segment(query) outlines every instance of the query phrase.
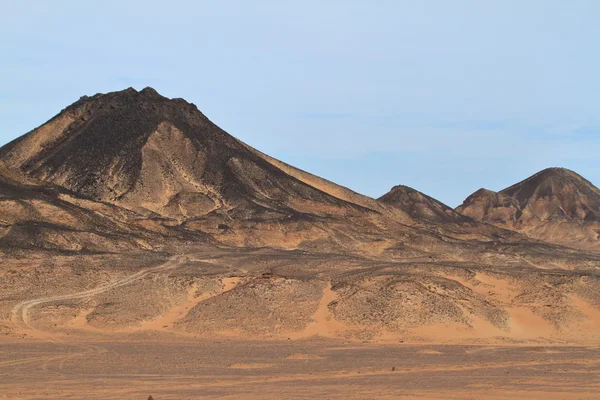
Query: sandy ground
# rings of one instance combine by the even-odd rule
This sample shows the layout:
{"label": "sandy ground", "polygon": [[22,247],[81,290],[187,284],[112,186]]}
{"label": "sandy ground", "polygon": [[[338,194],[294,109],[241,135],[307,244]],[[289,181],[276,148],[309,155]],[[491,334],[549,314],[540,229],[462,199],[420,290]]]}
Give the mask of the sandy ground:
{"label": "sandy ground", "polygon": [[600,399],[600,347],[528,346],[388,345],[360,344],[336,340],[315,339],[283,342],[226,340],[220,341],[182,341],[168,334],[151,336],[123,337],[121,341],[103,342],[44,342],[27,339],[0,342],[0,399],[147,399],[151,394],[155,400],[172,399],[343,399],[583,399]]}
{"label": "sandy ground", "polygon": [[[43,267],[25,267],[3,276],[0,327],[0,399],[149,399],[270,399],[600,399],[600,345],[597,339],[600,313],[589,301],[597,293],[596,274],[560,271],[558,278],[529,268],[517,278],[501,271],[486,269],[441,268],[416,275],[362,274],[365,268],[361,260],[357,272],[329,273],[323,260],[301,260],[262,255],[254,259],[238,254],[230,258],[184,255],[127,266],[121,269],[86,269],[87,275],[71,267],[75,262],[57,263],[45,276]],[[412,319],[416,327],[411,334],[366,335],[383,329],[375,316],[387,317],[413,301],[415,306],[393,320]],[[419,316],[450,316],[455,303],[478,312],[460,314],[469,317],[470,327],[463,323],[413,319]],[[495,309],[506,310],[506,327],[502,329],[492,325]],[[357,334],[341,336],[357,328],[350,324],[355,315],[368,324]],[[320,270],[316,276],[304,275],[313,268]],[[279,322],[291,330],[277,330]],[[558,331],[552,324],[565,322]],[[92,318],[95,311],[102,319]]]}

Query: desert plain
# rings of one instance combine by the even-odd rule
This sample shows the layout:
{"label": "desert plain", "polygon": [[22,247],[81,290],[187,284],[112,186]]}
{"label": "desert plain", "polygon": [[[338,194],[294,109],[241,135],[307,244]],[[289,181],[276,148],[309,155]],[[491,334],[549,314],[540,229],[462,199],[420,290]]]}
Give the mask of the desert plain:
{"label": "desert plain", "polygon": [[[600,347],[594,339],[583,343],[577,340],[578,331],[563,335],[550,323],[532,313],[509,312],[510,329],[502,330],[473,316],[472,326],[447,322],[393,332],[371,325],[361,328],[333,314],[331,304],[340,301],[333,288],[348,278],[334,268],[341,263],[365,263],[355,260],[325,258],[330,269],[327,274],[315,255],[285,254],[264,250],[245,252],[218,251],[159,259],[129,259],[128,267],[116,264],[128,258],[102,256],[95,267],[74,275],[69,257],[58,257],[51,268],[47,258],[27,273],[27,279],[3,276],[3,282],[29,282],[24,294],[37,290],[38,297],[6,302],[0,340],[0,399],[148,399],[222,399],[248,398],[405,399],[497,399],[520,398],[543,399],[596,399],[600,388]],[[447,267],[438,273],[506,303],[514,300],[514,290],[500,278],[456,267],[452,275]],[[293,298],[285,303],[268,295],[275,290]],[[202,322],[190,319],[197,313],[201,313]],[[596,329],[581,322],[579,329]],[[594,309],[583,307],[582,312],[595,313]],[[295,255],[297,266],[290,262]],[[2,293],[12,290],[6,285]]]}

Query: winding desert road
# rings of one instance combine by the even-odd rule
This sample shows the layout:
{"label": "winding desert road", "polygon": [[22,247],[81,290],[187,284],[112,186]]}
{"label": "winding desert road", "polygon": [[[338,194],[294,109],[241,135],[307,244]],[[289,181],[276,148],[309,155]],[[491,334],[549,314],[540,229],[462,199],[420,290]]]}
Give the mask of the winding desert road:
{"label": "winding desert road", "polygon": [[59,301],[81,299],[88,298],[108,291],[112,289],[127,285],[148,275],[154,273],[173,269],[179,266],[186,256],[182,255],[177,255],[172,257],[166,262],[155,267],[145,269],[137,272],[124,278],[107,283],[92,289],[87,290],[75,293],[62,295],[45,297],[24,301],[17,304],[11,309],[11,320],[15,326],[24,329],[35,329],[32,325],[29,316],[31,309],[40,305]]}
{"label": "winding desert road", "polygon": [[[88,290],[77,292],[76,293],[45,297],[23,301],[15,305],[11,311],[11,320],[16,327],[29,332],[31,331],[40,332],[37,328],[33,326],[30,320],[30,311],[35,307],[44,304],[67,300],[72,300],[89,298],[116,288],[127,285],[150,274],[170,270],[176,268],[182,264],[188,257],[180,254],[171,257],[168,261],[157,266],[141,270],[133,274]],[[96,345],[66,342],[59,337],[53,337],[49,342],[56,343],[66,344],[75,348],[81,351],[69,352],[52,356],[32,357],[25,358],[0,362],[0,368],[8,367],[12,368],[34,362],[42,365],[42,370],[46,371],[50,362],[57,363],[57,370],[62,371],[65,362],[80,357],[85,357],[105,352],[105,349]]]}

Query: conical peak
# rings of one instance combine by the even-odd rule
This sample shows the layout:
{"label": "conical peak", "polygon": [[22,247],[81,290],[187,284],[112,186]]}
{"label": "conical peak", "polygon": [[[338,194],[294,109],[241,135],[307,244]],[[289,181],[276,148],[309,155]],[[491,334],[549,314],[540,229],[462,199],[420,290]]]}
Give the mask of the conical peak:
{"label": "conical peak", "polygon": [[[211,152],[205,156],[222,161],[231,149],[241,149],[242,145],[210,121],[193,105],[181,99],[169,99],[160,95],[156,90],[148,87],[138,92],[133,88],[83,98],[71,105],[45,124],[1,148],[0,157],[10,169],[19,170],[43,180],[62,185],[87,196],[109,199],[107,194],[115,188],[102,180],[110,176],[119,187],[133,185],[141,172],[143,157],[150,152],[148,144],[152,136],[155,140],[150,142],[161,151],[185,146],[185,155],[191,158],[196,157],[199,149]],[[147,157],[146,163],[155,164]],[[110,175],[118,170],[118,176]]]}
{"label": "conical peak", "polygon": [[161,95],[158,91],[149,86],[139,91],[132,87],[127,88],[123,90],[104,93],[98,93],[92,96],[83,96],[76,102],[69,107],[68,108],[79,105],[97,101],[106,102],[116,101],[117,102],[132,103],[147,102],[174,102],[193,106],[193,104],[188,102],[181,98],[177,98],[171,99]]}
{"label": "conical peak", "polygon": [[540,174],[555,174],[559,175],[564,174],[576,174],[575,172],[569,169],[562,167],[550,167],[544,169],[537,173]]}
{"label": "conical peak", "polygon": [[424,197],[425,195],[415,189],[405,185],[396,185],[391,188],[389,192],[380,197],[378,200],[387,203],[396,203],[399,201],[407,201],[411,197]]}
{"label": "conical peak", "polygon": [[414,218],[424,221],[439,223],[452,222],[460,223],[466,221],[465,217],[457,213],[449,207],[437,200],[411,187],[404,185],[396,185],[390,191],[379,198],[378,201],[402,210],[406,213]]}
{"label": "conical peak", "polygon": [[580,175],[573,171],[565,168],[559,167],[551,167],[540,171],[527,179],[534,179],[563,178],[571,178],[584,179]]}
{"label": "conical peak", "polygon": [[407,192],[417,192],[417,190],[405,185],[395,185],[390,189],[389,193],[394,192],[400,191]]}
{"label": "conical peak", "polygon": [[523,197],[528,197],[532,195],[541,188],[546,188],[543,192],[549,192],[571,185],[587,190],[598,191],[593,184],[580,175],[573,171],[565,168],[554,167],[547,168],[499,192],[510,196],[517,196],[522,200]]}
{"label": "conical peak", "polygon": [[491,190],[485,188],[481,188],[479,189],[473,193],[472,194],[471,196],[485,196],[496,195],[497,193]]}
{"label": "conical peak", "polygon": [[152,97],[167,98],[159,94],[157,90],[149,86],[148,86],[139,91],[132,87],[127,88],[119,91],[109,92],[104,94],[100,93],[97,95],[128,95],[135,96],[135,95],[147,97]]}
{"label": "conical peak", "polygon": [[180,98],[168,99],[149,86],[139,91],[131,87],[120,91],[110,92],[104,94],[100,93],[92,96],[83,96],[78,100],[62,111],[74,114],[76,118],[88,119],[104,115],[112,119],[118,118],[132,120],[183,121],[191,125],[202,125],[207,123],[208,119],[198,109],[195,105]]}

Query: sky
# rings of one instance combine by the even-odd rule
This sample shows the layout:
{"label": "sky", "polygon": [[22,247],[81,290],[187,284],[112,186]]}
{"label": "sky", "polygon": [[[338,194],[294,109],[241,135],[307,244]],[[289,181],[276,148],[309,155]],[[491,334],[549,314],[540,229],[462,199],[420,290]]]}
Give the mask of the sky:
{"label": "sky", "polygon": [[197,105],[211,120],[237,138],[274,157],[372,197],[380,197],[396,184],[408,185],[455,207],[479,187],[500,190],[546,167],[567,167],[600,185],[600,55],[600,2],[593,0],[384,1],[333,0],[157,1],[147,0],[61,1],[0,0],[0,146],[37,127],[83,95],[151,86],[167,97],[181,97]]}

